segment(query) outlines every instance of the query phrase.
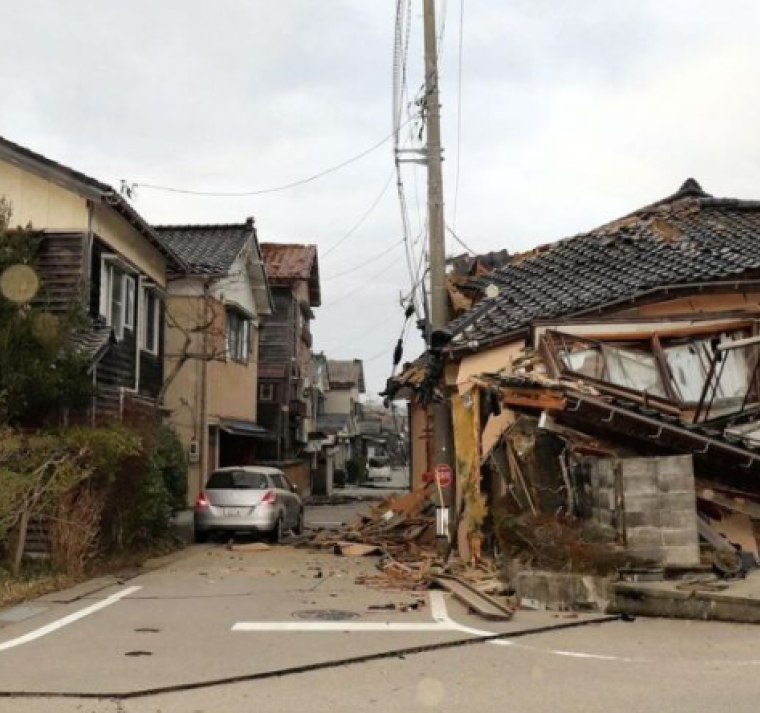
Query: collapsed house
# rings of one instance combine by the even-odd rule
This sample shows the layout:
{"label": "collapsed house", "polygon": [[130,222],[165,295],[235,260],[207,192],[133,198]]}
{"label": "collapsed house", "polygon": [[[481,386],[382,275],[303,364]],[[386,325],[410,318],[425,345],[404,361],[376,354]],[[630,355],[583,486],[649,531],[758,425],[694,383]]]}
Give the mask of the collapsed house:
{"label": "collapsed house", "polygon": [[699,542],[711,544],[713,564],[730,573],[756,562],[755,522],[760,522],[760,202],[712,197],[690,178],[677,193],[595,230],[512,257],[505,266],[456,282],[452,303],[466,307],[448,327],[448,345],[419,359],[388,384],[389,398],[409,398],[413,481],[418,486],[434,468],[430,402],[444,399],[451,403],[456,455],[455,504],[459,551],[466,557],[476,555],[497,521],[503,523],[525,514],[534,519],[533,535],[542,516],[592,524],[629,557],[624,562],[671,567],[697,567],[706,559]]}

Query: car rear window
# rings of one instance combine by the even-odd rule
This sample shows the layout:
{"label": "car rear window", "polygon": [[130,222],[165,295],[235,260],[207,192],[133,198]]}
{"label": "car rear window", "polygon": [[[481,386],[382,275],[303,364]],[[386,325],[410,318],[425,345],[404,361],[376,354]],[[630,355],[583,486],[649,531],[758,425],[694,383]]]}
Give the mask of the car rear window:
{"label": "car rear window", "polygon": [[368,462],[369,467],[374,468],[382,468],[388,465],[389,462],[387,458],[378,457],[374,457],[369,459],[369,464]]}
{"label": "car rear window", "polygon": [[217,471],[211,474],[207,483],[206,489],[228,489],[261,490],[269,488],[267,476],[261,473],[242,470],[236,470],[232,471]]}

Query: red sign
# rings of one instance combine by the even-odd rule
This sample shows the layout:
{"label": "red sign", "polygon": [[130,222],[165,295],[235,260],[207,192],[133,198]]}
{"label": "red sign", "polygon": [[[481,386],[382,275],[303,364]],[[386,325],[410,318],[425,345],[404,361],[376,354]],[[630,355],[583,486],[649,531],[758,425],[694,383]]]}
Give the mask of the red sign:
{"label": "red sign", "polygon": [[427,484],[432,483],[434,482],[435,478],[435,473],[429,471],[422,474],[422,481]]}
{"label": "red sign", "polygon": [[435,477],[441,487],[447,487],[452,484],[453,476],[451,467],[446,464],[441,464],[436,467],[435,472]]}

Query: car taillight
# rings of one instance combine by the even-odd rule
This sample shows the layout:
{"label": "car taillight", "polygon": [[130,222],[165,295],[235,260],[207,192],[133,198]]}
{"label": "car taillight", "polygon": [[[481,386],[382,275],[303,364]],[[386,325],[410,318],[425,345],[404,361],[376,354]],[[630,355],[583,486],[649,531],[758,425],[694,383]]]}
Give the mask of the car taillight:
{"label": "car taillight", "polygon": [[201,493],[197,498],[195,505],[196,508],[204,508],[209,506],[209,501],[206,496],[205,493]]}
{"label": "car taillight", "polygon": [[276,491],[272,490],[268,490],[263,496],[261,500],[262,504],[275,504],[277,501]]}

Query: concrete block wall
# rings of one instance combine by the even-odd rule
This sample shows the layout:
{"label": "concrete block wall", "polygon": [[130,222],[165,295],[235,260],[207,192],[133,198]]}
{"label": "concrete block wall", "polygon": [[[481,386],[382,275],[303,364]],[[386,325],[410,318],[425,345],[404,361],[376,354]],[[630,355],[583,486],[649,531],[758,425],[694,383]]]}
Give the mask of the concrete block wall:
{"label": "concrete block wall", "polygon": [[591,481],[592,519],[600,525],[614,529],[632,554],[641,559],[669,565],[694,565],[699,563],[698,527],[692,457],[687,455],[646,458],[588,459],[587,463]]}

